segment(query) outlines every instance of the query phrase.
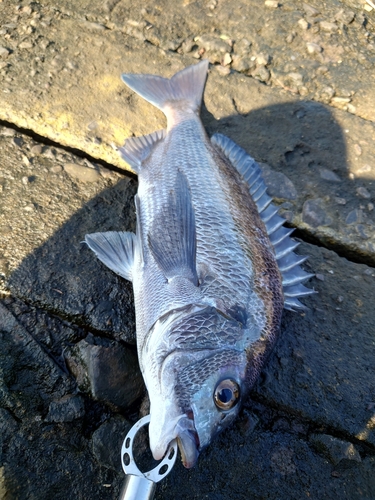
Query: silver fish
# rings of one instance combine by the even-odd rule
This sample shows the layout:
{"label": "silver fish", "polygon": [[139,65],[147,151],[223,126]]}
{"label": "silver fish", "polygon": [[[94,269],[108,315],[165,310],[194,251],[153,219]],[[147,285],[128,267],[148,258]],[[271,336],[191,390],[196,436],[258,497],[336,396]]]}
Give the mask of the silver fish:
{"label": "silver fish", "polygon": [[198,117],[209,63],[204,60],[175,74],[171,79],[150,75],[124,74],[121,79],[134,91],[165,113],[168,128],[142,137],[127,139],[120,151],[123,158],[138,174],[139,185],[135,201],[137,220],[136,234],[128,232],[111,232],[86,235],[85,241],[103,263],[133,284],[136,314],[137,346],[140,365],[150,400],[150,447],[155,459],[161,459],[172,439],[177,438],[185,467],[190,468],[195,464],[200,451],[209,444],[213,436],[233,422],[278,334],[283,307],[294,310],[304,308],[297,298],[314,292],[301,284],[312,276],[301,269],[300,264],[306,259],[292,253],[298,244],[289,238],[291,230],[282,227],[284,219],[277,215],[277,208],[271,203],[257,163],[229,138],[217,133],[209,139]]}

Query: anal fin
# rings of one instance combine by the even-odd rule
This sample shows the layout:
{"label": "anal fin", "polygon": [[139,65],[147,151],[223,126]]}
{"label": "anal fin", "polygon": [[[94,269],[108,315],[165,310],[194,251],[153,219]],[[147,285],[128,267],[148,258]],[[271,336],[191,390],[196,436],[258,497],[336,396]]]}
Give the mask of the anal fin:
{"label": "anal fin", "polygon": [[131,232],[115,232],[111,231],[109,232],[89,234],[85,236],[85,242],[96,255],[100,261],[117,274],[132,282],[132,272],[134,260],[134,253],[136,242],[136,235]]}

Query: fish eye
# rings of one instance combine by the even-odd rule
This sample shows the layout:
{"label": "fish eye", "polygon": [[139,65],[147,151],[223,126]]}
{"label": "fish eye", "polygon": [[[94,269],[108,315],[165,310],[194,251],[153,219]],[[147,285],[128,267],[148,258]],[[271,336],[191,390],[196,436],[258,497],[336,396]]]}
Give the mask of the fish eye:
{"label": "fish eye", "polygon": [[215,404],[219,410],[226,411],[232,409],[238,402],[240,398],[240,389],[238,383],[231,379],[226,379],[219,382],[215,389],[214,394],[214,400]]}

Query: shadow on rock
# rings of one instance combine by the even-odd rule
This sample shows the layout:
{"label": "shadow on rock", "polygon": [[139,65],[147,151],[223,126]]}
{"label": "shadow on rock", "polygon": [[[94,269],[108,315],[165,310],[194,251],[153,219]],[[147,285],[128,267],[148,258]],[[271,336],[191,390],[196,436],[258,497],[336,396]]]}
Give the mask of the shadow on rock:
{"label": "shadow on rock", "polygon": [[74,214],[69,221],[59,228],[49,240],[26,257],[18,268],[9,278],[9,288],[14,295],[75,322],[93,331],[99,331],[102,335],[135,344],[135,321],[132,288],[130,283],[104,268],[82,241],[87,233],[112,230],[135,230],[135,213],[133,201],[136,190],[136,182],[125,177],[112,187],[103,191]]}
{"label": "shadow on rock", "polygon": [[[375,413],[365,405],[375,397],[375,389],[368,375],[370,357],[375,355],[373,332],[365,325],[359,329],[358,320],[365,309],[372,309],[368,299],[374,295],[374,279],[366,266],[350,263],[327,250],[305,244],[302,251],[313,254],[310,265],[323,278],[313,280],[308,286],[316,286],[321,294],[305,300],[311,308],[304,319],[300,315],[284,314],[280,340],[265,370],[269,380],[254,389],[253,396],[277,410],[266,410],[274,415],[281,409],[294,418],[312,419],[309,425],[327,425],[359,441],[358,433]],[[136,182],[123,179],[113,187],[102,192],[83,207],[44,244],[27,257],[9,279],[9,286],[14,295],[79,323],[89,330],[115,340],[134,343],[135,326],[131,285],[105,268],[81,242],[88,232],[135,229],[133,197],[136,190]],[[272,431],[272,418],[263,426],[261,404],[253,420],[261,423],[248,427],[243,411],[238,422],[203,453],[196,470],[186,471],[179,464],[161,488],[157,498],[234,498],[279,498],[281,486],[286,497],[305,498],[307,485],[312,483],[312,495],[317,498],[329,498],[326,493],[358,499],[357,478],[361,480],[365,494],[375,493],[375,486],[369,479],[375,466],[372,460],[356,461],[356,480],[349,476],[329,488],[332,467],[310,447],[307,437],[307,425],[290,424]],[[342,132],[327,107],[315,103],[299,101],[272,106],[252,112],[246,116],[230,116],[217,122],[204,108],[202,116],[209,133],[219,132],[228,135],[258,160],[272,166],[262,165],[267,177],[273,170],[280,175],[276,184],[269,175],[270,189],[291,222],[298,215],[310,227],[335,227],[327,200],[342,196],[349,181],[345,158],[346,150]],[[366,359],[364,369],[345,375],[348,366],[353,367],[353,353]],[[91,498],[100,498],[98,490],[93,488]],[[368,442],[375,446],[373,431],[370,438]],[[300,390],[307,398],[295,395]],[[313,205],[306,205],[311,199],[317,202]],[[94,456],[102,456],[101,447]],[[67,475],[67,492],[71,482]],[[352,280],[346,281],[349,273]]]}

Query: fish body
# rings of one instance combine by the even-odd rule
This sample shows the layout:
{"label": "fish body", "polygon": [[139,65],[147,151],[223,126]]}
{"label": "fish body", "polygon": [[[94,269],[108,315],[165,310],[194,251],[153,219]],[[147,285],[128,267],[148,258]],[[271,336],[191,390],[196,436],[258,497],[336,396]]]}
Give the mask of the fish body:
{"label": "fish body", "polygon": [[213,436],[231,423],[239,412],[240,404],[254,383],[278,333],[283,306],[291,309],[304,307],[296,298],[313,292],[301,284],[309,275],[298,267],[304,259],[292,253],[297,244],[289,238],[290,231],[282,227],[283,221],[268,196],[257,163],[231,140],[219,134],[208,137],[198,116],[209,62],[203,61],[178,73],[170,80],[151,75],[123,75],[124,83],[164,112],[167,118],[167,129],[139,138],[129,138],[119,152],[138,174],[139,186],[135,200],[137,219],[137,233],[96,233],[86,236],[86,242],[103,263],[133,283],[136,314],[137,346],[140,365],[150,399],[150,446],[155,459],[162,459],[172,439],[178,439],[184,465],[189,468],[195,464],[200,451],[209,444]]}

